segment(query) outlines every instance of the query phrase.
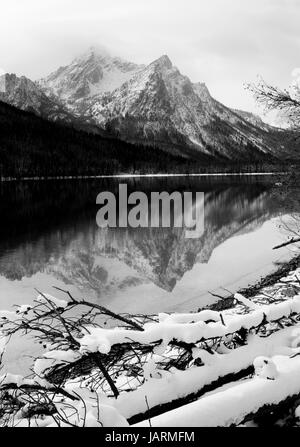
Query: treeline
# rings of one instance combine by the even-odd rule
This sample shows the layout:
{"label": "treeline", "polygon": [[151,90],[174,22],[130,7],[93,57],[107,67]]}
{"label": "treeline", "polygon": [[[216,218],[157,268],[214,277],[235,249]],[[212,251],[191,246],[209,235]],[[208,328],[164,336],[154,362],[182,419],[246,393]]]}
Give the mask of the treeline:
{"label": "treeline", "polygon": [[153,148],[138,146],[126,143],[116,139],[107,138],[41,119],[30,113],[21,111],[0,101],[0,177],[48,176],[71,175],[93,175],[140,171],[147,172],[166,170],[171,166],[175,168],[183,163],[183,159]]}
{"label": "treeline", "polygon": [[227,160],[218,163],[212,158],[198,156],[196,160],[190,160],[161,150],[157,148],[131,144],[112,138],[107,138],[41,119],[33,114],[25,112],[4,103],[0,102],[0,178],[9,177],[17,178],[28,177],[36,177],[94,175],[129,173],[156,173],[160,172],[181,173],[216,172],[263,171],[283,169],[271,162],[241,163],[237,162],[229,165]]}

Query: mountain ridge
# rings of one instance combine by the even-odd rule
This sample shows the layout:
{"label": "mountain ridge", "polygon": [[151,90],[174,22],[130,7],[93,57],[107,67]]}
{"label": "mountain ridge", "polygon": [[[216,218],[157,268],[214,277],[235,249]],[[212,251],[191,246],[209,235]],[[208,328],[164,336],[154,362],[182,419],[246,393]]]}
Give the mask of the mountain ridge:
{"label": "mountain ridge", "polygon": [[[260,121],[252,113],[229,109],[212,97],[205,83],[193,83],[174,66],[167,55],[163,55],[146,66],[135,65],[127,80],[116,87],[112,85],[93,94],[89,92],[79,98],[68,97],[68,109],[78,116],[89,117],[99,126],[121,139],[136,144],[149,144],[169,151],[173,151],[188,158],[197,156],[197,153],[211,155],[217,159],[234,160],[242,159],[245,161],[283,157],[286,148],[279,143],[280,135],[279,130]],[[96,61],[107,66],[107,56],[88,54],[84,58],[73,61],[69,67],[75,68],[76,76],[86,71],[86,62],[92,69]],[[57,76],[61,83],[61,72]],[[109,55],[109,61],[114,59]]]}
{"label": "mountain ridge", "polygon": [[156,172],[163,171],[164,166],[180,166],[183,160],[161,151],[150,151],[144,147],[130,144],[111,137],[107,138],[94,133],[89,133],[64,124],[59,121],[55,122],[43,119],[32,112],[25,111],[0,100],[0,182],[4,176],[9,178],[67,176],[96,175],[142,172]]}
{"label": "mountain ridge", "polygon": [[110,55],[104,51],[91,48],[87,52],[74,59],[70,64],[62,67],[37,82],[33,82],[24,77],[18,78],[14,75],[0,75],[0,99],[23,110],[29,110],[47,119],[58,120],[101,135],[140,145],[151,146],[187,159],[197,159],[207,157],[222,161],[232,162],[241,161],[245,162],[272,161],[298,156],[297,143],[293,141],[292,134],[270,126],[252,113],[228,108],[212,97],[207,86],[201,82],[194,83],[175,66],[166,54],[146,65],[138,65]]}
{"label": "mountain ridge", "polygon": [[56,120],[67,120],[72,121],[72,115],[60,104],[59,100],[55,101],[53,98],[49,98],[39,87],[35,82],[24,76],[18,77],[12,73],[6,73],[0,76],[0,100],[25,111],[32,112],[39,116],[55,121]]}

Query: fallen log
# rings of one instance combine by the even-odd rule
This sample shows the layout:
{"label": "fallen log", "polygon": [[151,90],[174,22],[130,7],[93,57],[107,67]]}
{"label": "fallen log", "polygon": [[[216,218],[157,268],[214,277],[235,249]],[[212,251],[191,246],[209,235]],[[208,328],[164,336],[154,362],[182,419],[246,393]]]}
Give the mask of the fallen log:
{"label": "fallen log", "polygon": [[[186,405],[153,418],[150,421],[152,427],[227,427],[239,425],[248,418],[251,417],[264,409],[268,406],[279,406],[288,399],[300,395],[300,384],[299,380],[300,366],[300,357],[291,358],[284,356],[277,356],[272,359],[278,371],[278,377],[274,380],[269,380],[265,378],[257,377],[238,383]],[[146,420],[133,426],[149,426],[149,421]]]}

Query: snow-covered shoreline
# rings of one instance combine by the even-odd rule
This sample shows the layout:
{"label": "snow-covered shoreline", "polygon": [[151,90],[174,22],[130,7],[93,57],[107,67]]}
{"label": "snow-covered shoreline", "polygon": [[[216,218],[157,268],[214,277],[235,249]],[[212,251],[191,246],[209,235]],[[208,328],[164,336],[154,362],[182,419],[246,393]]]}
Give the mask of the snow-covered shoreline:
{"label": "snow-covered shoreline", "polygon": [[[13,418],[13,425],[22,426],[34,425],[43,426],[65,426],[71,424],[81,426],[149,426],[149,419],[152,427],[175,426],[238,426],[264,407],[277,406],[288,399],[300,396],[300,292],[300,266],[282,276],[274,274],[274,282],[258,289],[250,298],[237,293],[234,298],[236,302],[234,306],[221,311],[208,309],[194,313],[161,314],[143,322],[140,317],[117,316],[102,308],[97,308],[111,317],[120,318],[123,324],[112,329],[92,321],[88,324],[87,315],[80,329],[73,332],[65,313],[74,306],[83,306],[84,302],[69,301],[42,294],[37,299],[38,312],[30,306],[22,306],[13,311],[0,311],[3,351],[5,351],[5,328],[9,326],[15,330],[17,325],[24,325],[25,331],[40,316],[44,305],[46,314],[57,315],[56,334],[41,321],[42,341],[46,331],[52,342],[45,343],[45,352],[33,365],[35,375],[29,379],[9,374],[0,377],[0,391],[10,389],[22,396],[24,388],[53,397],[57,416],[44,416],[26,417],[28,410],[20,404],[20,408]],[[55,378],[61,368],[62,374],[72,370],[73,366],[83,364],[96,357],[101,361],[101,375],[93,367],[83,373],[70,373],[68,379],[58,389]],[[121,353],[120,362],[105,369],[104,365],[110,365],[117,353]],[[58,330],[62,320],[67,332]],[[176,363],[181,356],[185,359],[183,363]],[[35,312],[31,318],[26,315]],[[295,415],[295,426],[298,420]]]}

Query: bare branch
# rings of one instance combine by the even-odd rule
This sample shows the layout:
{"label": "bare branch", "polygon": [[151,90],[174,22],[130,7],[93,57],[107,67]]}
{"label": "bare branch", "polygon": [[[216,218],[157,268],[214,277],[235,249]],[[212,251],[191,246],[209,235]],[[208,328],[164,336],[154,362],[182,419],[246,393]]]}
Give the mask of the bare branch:
{"label": "bare branch", "polygon": [[286,242],[281,244],[274,247],[273,246],[273,250],[276,250],[290,245],[293,244],[300,242],[300,237],[296,238],[293,238]]}

